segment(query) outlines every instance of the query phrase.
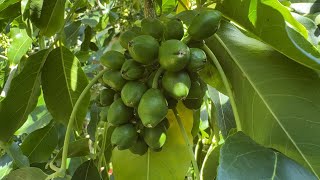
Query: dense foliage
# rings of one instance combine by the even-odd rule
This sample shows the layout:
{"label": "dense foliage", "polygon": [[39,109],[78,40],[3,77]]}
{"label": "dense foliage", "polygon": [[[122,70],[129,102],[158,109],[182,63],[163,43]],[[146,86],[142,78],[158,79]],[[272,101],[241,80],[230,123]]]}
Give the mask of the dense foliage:
{"label": "dense foliage", "polygon": [[57,179],[87,180],[114,179],[119,180],[140,179],[219,179],[258,179],[311,180],[320,178],[320,92],[319,3],[315,0],[302,1],[294,0],[107,0],[0,0],[0,179],[14,180],[19,179],[34,180]]}

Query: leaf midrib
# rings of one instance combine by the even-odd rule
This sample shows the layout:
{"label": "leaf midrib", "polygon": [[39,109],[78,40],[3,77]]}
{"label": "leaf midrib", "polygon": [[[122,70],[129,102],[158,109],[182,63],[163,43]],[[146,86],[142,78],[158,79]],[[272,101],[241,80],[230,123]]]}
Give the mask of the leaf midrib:
{"label": "leaf midrib", "polygon": [[45,31],[43,32],[47,32],[47,30],[49,26],[49,25],[51,22],[53,16],[53,12],[56,10],[56,6],[57,6],[59,0],[56,0],[55,2],[54,9],[53,7],[51,14],[50,12],[50,17],[47,24],[46,25]]}
{"label": "leaf midrib", "polygon": [[235,61],[233,61],[237,66],[239,68],[255,91],[271,114],[275,119],[278,123],[278,124],[282,129],[287,136],[288,138],[298,151],[308,165],[311,169],[314,174],[319,178],[319,177],[313,168],[313,167],[311,164],[302,152],[300,148],[298,147],[296,143],[292,138],[288,131],[285,128],[281,122],[275,114],[272,109],[266,101],[260,92],[254,84],[250,78],[247,73],[240,65],[235,59],[236,59],[232,54],[228,47],[226,45],[216,33],[214,36],[214,37],[223,47],[226,50],[227,54]]}

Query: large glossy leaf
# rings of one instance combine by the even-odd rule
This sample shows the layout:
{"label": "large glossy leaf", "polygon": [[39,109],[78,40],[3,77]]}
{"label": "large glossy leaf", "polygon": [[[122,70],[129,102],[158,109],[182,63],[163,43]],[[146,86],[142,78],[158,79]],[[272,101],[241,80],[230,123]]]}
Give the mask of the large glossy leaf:
{"label": "large glossy leaf", "polygon": [[[117,150],[117,147],[113,152],[112,156],[112,160],[114,171],[115,179],[132,179],[133,176],[136,179],[168,180],[169,179],[184,179],[185,176],[191,163],[191,158],[188,153],[187,147],[180,132],[178,125],[171,110],[167,116],[170,122],[170,127],[167,132],[167,140],[165,144],[160,152],[155,152],[151,151],[142,156],[132,154],[129,150],[121,151]],[[180,103],[178,110],[182,118],[182,120],[187,131],[190,139],[192,138],[191,131],[193,123],[192,122],[192,111],[185,109]]]}
{"label": "large glossy leaf", "polygon": [[201,180],[215,180],[215,179],[217,175],[217,169],[219,164],[219,160],[221,145],[214,147],[210,147],[207,153],[203,163],[202,166],[200,176],[201,174]]}
{"label": "large glossy leaf", "polygon": [[7,153],[13,160],[15,165],[20,168],[27,167],[31,166],[30,165],[28,157],[25,156],[22,151],[19,145],[13,142],[14,143],[9,144],[5,149]]}
{"label": "large glossy leaf", "polygon": [[10,172],[13,168],[13,162],[9,155],[6,154],[0,157],[0,179],[3,179],[6,175],[10,173]]}
{"label": "large glossy leaf", "polygon": [[220,164],[218,169],[218,173],[217,180],[227,180],[231,179],[246,180],[268,179],[291,180],[315,180],[317,179],[312,173],[296,162],[282,154],[278,152],[271,149],[266,148],[258,144],[251,139],[242,132],[239,132],[228,138],[223,146],[222,145],[220,156]]}
{"label": "large glossy leaf", "polygon": [[31,19],[34,24],[40,29],[41,34],[45,35],[46,36],[51,36],[61,29],[64,24],[64,12],[65,4],[66,0],[30,0],[30,9]]}
{"label": "large glossy leaf", "polygon": [[11,41],[10,46],[8,49],[8,58],[11,64],[18,64],[23,55],[25,55],[31,45],[32,41],[32,40],[28,35],[26,30],[25,29],[13,28],[11,29],[10,30],[10,36],[12,39],[12,43]]}
{"label": "large glossy leaf", "polygon": [[308,36],[306,29],[297,21],[292,16],[287,8],[282,5],[278,0],[224,0],[220,5],[219,3],[218,8],[224,15],[233,20],[243,27],[257,36],[280,52],[284,54],[299,63],[316,70],[320,70],[320,54],[315,47],[306,39]]}
{"label": "large glossy leaf", "polygon": [[71,180],[100,180],[101,178],[99,172],[97,168],[92,160],[89,160],[80,165],[75,172]]}
{"label": "large glossy leaf", "polygon": [[12,80],[10,88],[6,97],[0,104],[0,124],[3,124],[0,127],[0,141],[8,141],[17,129],[24,124],[28,117],[28,116],[36,106],[38,98],[40,94],[40,81],[41,69],[45,60],[45,55],[46,51],[42,51],[30,56],[27,61],[21,73]]}
{"label": "large glossy leaf", "polygon": [[0,0],[0,20],[12,18],[14,18],[20,15],[21,3],[19,1],[21,0]]}
{"label": "large glossy leaf", "polygon": [[238,129],[243,131],[256,141],[265,146],[274,148],[288,156],[303,164],[319,176],[320,174],[320,156],[314,156],[320,152],[320,139],[314,136],[319,134],[320,126],[320,82],[319,75],[313,71],[287,58],[270,47],[252,38],[246,36],[233,26],[229,24],[222,24],[221,28],[216,36],[207,42],[210,49],[214,52],[224,69],[231,84],[237,107],[240,118],[240,122],[237,123]]}
{"label": "large glossy leaf", "polygon": [[41,169],[33,167],[27,167],[29,168],[24,168],[18,169],[14,171],[13,171],[3,180],[21,180],[19,179],[28,180],[44,180],[48,177],[47,176]]}
{"label": "large glossy leaf", "polygon": [[[81,68],[81,66],[78,60],[71,51],[64,47],[59,47],[51,51],[43,68],[42,77],[42,85],[44,97],[47,107],[49,111],[53,117],[55,121],[61,122],[67,125],[72,111],[81,93],[84,89],[88,83],[86,76]],[[78,110],[76,116],[74,127],[78,129],[82,129],[82,123],[86,115],[87,110],[89,103],[90,98],[90,94],[88,93],[81,102]]]}
{"label": "large glossy leaf", "polygon": [[29,159],[30,163],[37,163],[46,162],[50,159],[51,154],[56,147],[58,143],[58,132],[55,126],[54,127],[54,123],[50,123],[50,124],[43,128],[35,131],[28,135],[21,145],[21,148],[23,152]]}
{"label": "large glossy leaf", "polygon": [[208,85],[208,90],[210,97],[212,100],[216,109],[216,115],[217,119],[216,119],[218,127],[219,127],[224,138],[226,138],[227,137],[230,130],[237,127],[235,121],[234,116],[230,102],[228,97],[223,94],[219,92],[215,89],[209,86]]}

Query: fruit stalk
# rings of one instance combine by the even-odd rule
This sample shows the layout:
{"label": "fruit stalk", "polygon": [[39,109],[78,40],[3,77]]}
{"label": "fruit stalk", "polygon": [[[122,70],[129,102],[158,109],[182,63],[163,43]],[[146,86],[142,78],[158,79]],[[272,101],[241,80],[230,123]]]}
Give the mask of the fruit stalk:
{"label": "fruit stalk", "polygon": [[157,71],[154,77],[152,84],[152,88],[156,88],[154,89],[158,88],[158,80],[160,76],[164,70],[161,66]]}
{"label": "fruit stalk", "polygon": [[237,131],[238,129],[240,132],[241,128],[242,130],[240,120],[238,112],[236,105],[235,100],[233,96],[231,87],[229,83],[225,73],[224,73],[223,69],[220,64],[218,60],[211,50],[208,48],[206,44],[204,44],[202,48],[205,51],[216,67],[221,77],[227,91],[230,101],[234,115],[237,127]]}
{"label": "fruit stalk", "polygon": [[108,69],[107,68],[103,70],[97,75],[97,76],[92,79],[82,92],[77,100],[70,116],[64,141],[62,157],[61,163],[61,167],[58,172],[55,173],[47,177],[49,178],[46,179],[52,179],[58,176],[64,176],[65,174],[67,163],[68,150],[70,139],[71,134],[73,127],[74,122],[77,111],[78,110],[82,100],[90,90],[90,89],[103,75]]}
{"label": "fruit stalk", "polygon": [[183,136],[185,142],[188,148],[189,154],[191,158],[192,163],[196,177],[197,180],[200,180],[199,169],[196,161],[195,156],[193,152],[193,149],[190,142],[187,134],[178,112],[176,108],[171,109],[173,110],[174,114],[179,126],[181,132]]}
{"label": "fruit stalk", "polygon": [[156,16],[156,12],[154,7],[154,3],[153,0],[145,0],[144,3],[144,14],[146,18],[148,17],[155,18]]}

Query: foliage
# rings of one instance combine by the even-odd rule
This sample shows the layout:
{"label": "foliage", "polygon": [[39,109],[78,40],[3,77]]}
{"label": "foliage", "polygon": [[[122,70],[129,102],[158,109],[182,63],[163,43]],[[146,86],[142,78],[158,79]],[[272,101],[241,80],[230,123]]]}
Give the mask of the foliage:
{"label": "foliage", "polygon": [[[319,138],[320,122],[320,54],[319,1],[281,0],[121,0],[0,0],[0,179],[84,179],[88,180],[113,179],[220,179],[302,179],[311,180],[320,178],[320,142]],[[152,148],[145,132],[150,132],[154,129],[160,129],[152,138],[159,137],[160,148]],[[120,134],[116,126],[129,127],[122,124],[130,124],[130,130],[124,128]],[[139,139],[141,147],[133,149]],[[157,93],[151,96],[150,90]]]}

